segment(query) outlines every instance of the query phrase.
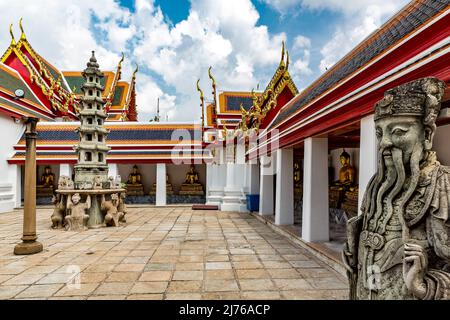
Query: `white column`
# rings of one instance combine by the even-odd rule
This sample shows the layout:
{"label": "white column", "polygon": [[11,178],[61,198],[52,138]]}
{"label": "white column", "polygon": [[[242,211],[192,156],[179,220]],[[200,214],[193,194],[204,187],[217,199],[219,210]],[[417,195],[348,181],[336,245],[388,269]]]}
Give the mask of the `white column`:
{"label": "white column", "polygon": [[14,189],[15,197],[15,202],[14,207],[16,208],[20,208],[22,205],[22,200],[21,202],[22,196],[22,187],[21,166],[19,165],[15,165],[16,168],[15,169],[16,176],[15,177],[15,191]]}
{"label": "white column", "polygon": [[118,174],[118,167],[116,163],[108,163],[108,176],[111,176],[115,178]]}
{"label": "white column", "polygon": [[275,220],[275,224],[280,225],[289,225],[294,223],[294,210],[293,206],[294,202],[293,195],[293,149],[279,149],[277,152],[277,159],[276,164],[277,164],[276,187]]}
{"label": "white column", "polygon": [[60,172],[59,176],[67,176],[71,178],[72,178],[72,174],[73,170],[70,164],[60,164]]}
{"label": "white column", "polygon": [[156,173],[156,200],[155,202],[156,206],[165,206],[166,204],[166,164],[164,163],[158,163],[156,167],[157,172]]}
{"label": "white column", "polygon": [[260,191],[259,214],[262,215],[274,215],[274,198],[273,187],[274,180],[273,176],[274,172],[274,164],[273,157],[265,156],[261,156],[260,175]]}
{"label": "white column", "polygon": [[374,119],[373,114],[362,119],[360,125],[360,150],[359,169],[358,214],[361,214],[360,209],[362,202],[363,197],[368,183],[371,178],[375,173],[377,169],[377,142]]}
{"label": "white column", "polygon": [[329,241],[329,219],[328,196],[328,138],[307,138],[304,142],[304,171],[303,194],[302,237],[305,241],[314,242]]}

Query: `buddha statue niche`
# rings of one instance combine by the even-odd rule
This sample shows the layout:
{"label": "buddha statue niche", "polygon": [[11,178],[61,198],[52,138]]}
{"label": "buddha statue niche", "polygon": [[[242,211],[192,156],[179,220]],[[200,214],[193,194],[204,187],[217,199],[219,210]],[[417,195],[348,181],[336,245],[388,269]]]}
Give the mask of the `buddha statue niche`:
{"label": "buddha statue niche", "polygon": [[126,186],[127,191],[127,195],[132,196],[142,196],[144,195],[144,191],[143,186],[141,180],[141,175],[137,166],[138,165],[134,165],[131,173],[129,174],[127,182],[127,188]]}
{"label": "buddha statue niche", "polygon": [[[344,149],[340,156],[340,161],[342,166],[339,172],[339,179],[332,184],[329,191],[330,204],[329,204],[331,208],[341,208],[347,200],[347,208],[353,211],[353,207],[356,205],[357,207],[357,187],[355,183],[355,168],[351,165],[350,160],[350,155]],[[354,203],[356,198],[356,204]]]}
{"label": "buddha statue niche", "polygon": [[340,161],[342,165],[342,166],[339,172],[339,180],[335,182],[335,185],[345,187],[343,186],[348,186],[350,187],[354,185],[355,175],[355,171],[354,167],[350,164],[350,156],[344,149],[340,156]]}
{"label": "buddha statue niche", "polygon": [[199,175],[197,171],[196,172],[195,167],[192,163],[190,167],[186,174],[185,181],[181,186],[179,195],[202,195],[204,194],[203,187],[200,183],[199,180]]}
{"label": "buddha statue niche", "polygon": [[37,191],[36,189],[37,196],[44,196],[42,197],[48,196],[52,196],[53,194],[55,176],[52,172],[50,166],[46,166],[38,184],[37,185]]}
{"label": "buddha statue niche", "polygon": [[300,164],[297,162],[295,162],[294,165],[294,197],[297,198],[302,198],[302,178]]}

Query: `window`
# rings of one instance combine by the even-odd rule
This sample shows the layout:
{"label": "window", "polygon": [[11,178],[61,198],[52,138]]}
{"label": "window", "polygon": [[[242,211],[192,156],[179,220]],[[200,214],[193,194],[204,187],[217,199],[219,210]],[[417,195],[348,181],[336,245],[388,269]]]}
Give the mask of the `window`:
{"label": "window", "polygon": [[92,103],[89,103],[88,106],[89,109],[92,109]]}
{"label": "window", "polygon": [[85,155],[85,161],[92,161],[92,156],[91,152],[86,152]]}
{"label": "window", "polygon": [[89,82],[93,82],[93,77],[89,77]]}
{"label": "window", "polygon": [[93,95],[93,90],[88,90],[88,95],[92,95],[91,96]]}
{"label": "window", "polygon": [[99,153],[98,156],[98,162],[103,162],[103,153]]}
{"label": "window", "polygon": [[87,134],[86,137],[87,141],[92,141],[92,134]]}
{"label": "window", "polygon": [[98,125],[102,125],[102,120],[101,119],[97,119],[97,121]]}
{"label": "window", "polygon": [[101,142],[103,141],[103,136],[102,135],[98,135],[98,141]]}
{"label": "window", "polygon": [[97,91],[97,97],[100,97],[100,91]]}
{"label": "window", "polygon": [[100,106],[101,105],[97,104],[97,110],[100,110]]}
{"label": "window", "polygon": [[93,119],[91,118],[87,118],[87,123],[89,124],[93,124]]}

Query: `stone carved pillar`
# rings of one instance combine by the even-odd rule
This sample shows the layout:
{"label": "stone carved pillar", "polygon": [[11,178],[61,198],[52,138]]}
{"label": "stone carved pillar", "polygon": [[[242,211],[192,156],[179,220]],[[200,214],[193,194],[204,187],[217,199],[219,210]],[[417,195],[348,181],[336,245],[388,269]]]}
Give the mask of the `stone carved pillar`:
{"label": "stone carved pillar", "polygon": [[26,129],[25,135],[26,137],[26,154],[25,165],[24,212],[22,243],[16,245],[14,249],[14,254],[19,255],[23,255],[34,254],[43,251],[43,245],[37,241],[36,228],[36,139],[37,137],[36,126],[39,119],[30,117],[25,119]]}

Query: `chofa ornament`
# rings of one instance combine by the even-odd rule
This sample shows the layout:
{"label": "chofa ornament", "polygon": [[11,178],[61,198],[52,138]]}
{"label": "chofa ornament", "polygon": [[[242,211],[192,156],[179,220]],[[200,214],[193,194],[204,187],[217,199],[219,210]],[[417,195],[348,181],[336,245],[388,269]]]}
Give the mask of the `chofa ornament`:
{"label": "chofa ornament", "polygon": [[450,299],[450,168],[441,165],[437,160],[436,154],[431,150],[436,127],[435,122],[440,110],[440,103],[444,93],[445,83],[435,78],[423,78],[399,86],[387,91],[383,99],[375,105],[375,128],[378,141],[378,164],[377,171],[370,181],[364,196],[360,215],[349,220],[347,227],[347,242],[344,249],[343,258],[348,271],[351,299]]}

